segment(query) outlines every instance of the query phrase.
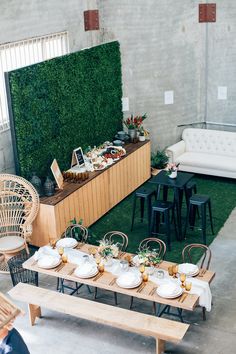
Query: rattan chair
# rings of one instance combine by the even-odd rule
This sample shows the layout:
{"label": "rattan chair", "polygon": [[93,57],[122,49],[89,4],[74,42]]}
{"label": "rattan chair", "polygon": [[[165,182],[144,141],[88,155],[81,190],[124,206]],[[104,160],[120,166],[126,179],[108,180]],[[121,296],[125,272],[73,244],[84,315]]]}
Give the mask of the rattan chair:
{"label": "rattan chair", "polygon": [[0,174],[0,272],[9,272],[7,261],[12,257],[25,248],[28,254],[27,242],[32,234],[32,223],[36,217],[39,209],[39,197],[37,192],[30,182],[21,177],[10,174]]}

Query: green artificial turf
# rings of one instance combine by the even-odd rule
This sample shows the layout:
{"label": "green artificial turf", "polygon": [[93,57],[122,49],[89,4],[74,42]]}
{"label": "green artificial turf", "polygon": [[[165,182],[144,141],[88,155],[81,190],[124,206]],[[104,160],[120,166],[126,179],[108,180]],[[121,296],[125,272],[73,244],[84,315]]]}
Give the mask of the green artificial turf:
{"label": "green artificial turf", "polygon": [[[106,232],[114,230],[122,231],[128,235],[129,239],[128,252],[136,253],[140,242],[143,238],[150,237],[148,233],[148,227],[146,219],[142,224],[140,220],[139,203],[137,203],[135,222],[133,232],[130,231],[133,202],[134,195],[131,194],[94,224],[90,228],[90,242],[95,244],[103,237]],[[214,230],[214,235],[212,235],[209,221],[207,224],[207,244],[209,245],[217,235],[219,231],[224,224],[232,210],[236,207],[236,184],[234,180],[214,177],[196,175],[194,179],[197,184],[197,190],[198,194],[206,194],[210,196],[212,205],[212,209]],[[196,227],[194,231],[188,230],[186,240],[181,241],[176,241],[175,238],[174,230],[172,230],[172,234],[171,251],[166,253],[165,259],[171,261],[179,263],[181,260],[181,255],[183,247],[190,243],[202,243],[201,231]],[[182,216],[186,215],[186,208],[183,204]],[[199,259],[201,254],[196,252],[195,261]],[[156,187],[146,181],[145,185],[149,185],[151,189]],[[173,200],[170,192],[168,199]],[[165,236],[156,236],[165,240]],[[183,221],[183,228],[184,226],[184,219]],[[198,225],[198,219],[196,223]]]}

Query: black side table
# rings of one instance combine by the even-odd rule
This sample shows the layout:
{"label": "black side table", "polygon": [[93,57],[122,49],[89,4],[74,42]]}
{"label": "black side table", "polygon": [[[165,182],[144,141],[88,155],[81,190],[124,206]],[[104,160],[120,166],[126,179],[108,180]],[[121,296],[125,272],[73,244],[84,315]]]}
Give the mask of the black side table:
{"label": "black side table", "polygon": [[[166,171],[162,170],[162,171],[157,174],[159,175],[154,176],[149,182],[157,185],[158,195],[157,199],[159,199],[159,194],[160,188],[158,187],[162,186],[172,188],[174,189],[174,200],[176,205],[177,217],[178,235],[178,239],[181,241],[183,238],[182,228],[181,215],[180,194],[180,189],[183,189],[185,194],[186,192],[186,186],[189,181],[194,177],[194,174],[185,172],[179,172],[178,170],[177,178],[173,179],[169,177],[166,173]],[[164,195],[164,199],[166,199],[165,194]]]}

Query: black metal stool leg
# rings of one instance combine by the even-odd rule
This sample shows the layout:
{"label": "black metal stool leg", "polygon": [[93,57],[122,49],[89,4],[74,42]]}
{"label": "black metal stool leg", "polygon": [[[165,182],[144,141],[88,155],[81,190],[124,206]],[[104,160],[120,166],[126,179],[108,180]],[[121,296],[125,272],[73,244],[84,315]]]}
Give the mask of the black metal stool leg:
{"label": "black metal stool leg", "polygon": [[171,242],[170,227],[170,219],[169,210],[168,210],[164,212],[164,218],[166,227],[167,243],[168,249],[170,252],[171,248]]}
{"label": "black metal stool leg", "polygon": [[145,199],[144,198],[140,198],[140,202],[141,216],[141,222],[143,222],[144,212]]}
{"label": "black metal stool leg", "polygon": [[203,243],[206,244],[206,204],[202,204],[201,206],[201,210],[202,226],[202,233]]}
{"label": "black metal stool leg", "polygon": [[209,199],[208,203],[209,213],[211,226],[211,230],[213,235],[214,235],[213,224],[212,214],[211,207],[211,202]]}
{"label": "black metal stool leg", "polygon": [[133,229],[135,215],[136,205],[136,196],[134,196],[133,208],[132,219],[131,228],[131,232]]}

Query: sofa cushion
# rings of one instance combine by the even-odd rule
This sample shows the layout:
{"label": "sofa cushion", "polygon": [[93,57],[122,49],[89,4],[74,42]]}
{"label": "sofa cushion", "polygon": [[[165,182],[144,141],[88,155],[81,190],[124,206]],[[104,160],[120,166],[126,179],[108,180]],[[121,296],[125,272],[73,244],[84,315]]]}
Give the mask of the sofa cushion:
{"label": "sofa cushion", "polygon": [[182,137],[185,142],[186,146],[186,152],[194,152],[214,154],[226,156],[232,156],[236,157],[236,133],[234,132],[221,131],[206,129],[188,128],[183,131]]}
{"label": "sofa cushion", "polygon": [[185,153],[181,155],[177,158],[176,163],[180,163],[180,165],[182,164],[186,166],[194,166],[204,168],[207,170],[213,169],[215,170],[219,170],[232,171],[236,172],[236,166],[235,159],[234,157],[212,154],[193,152],[185,152]]}

